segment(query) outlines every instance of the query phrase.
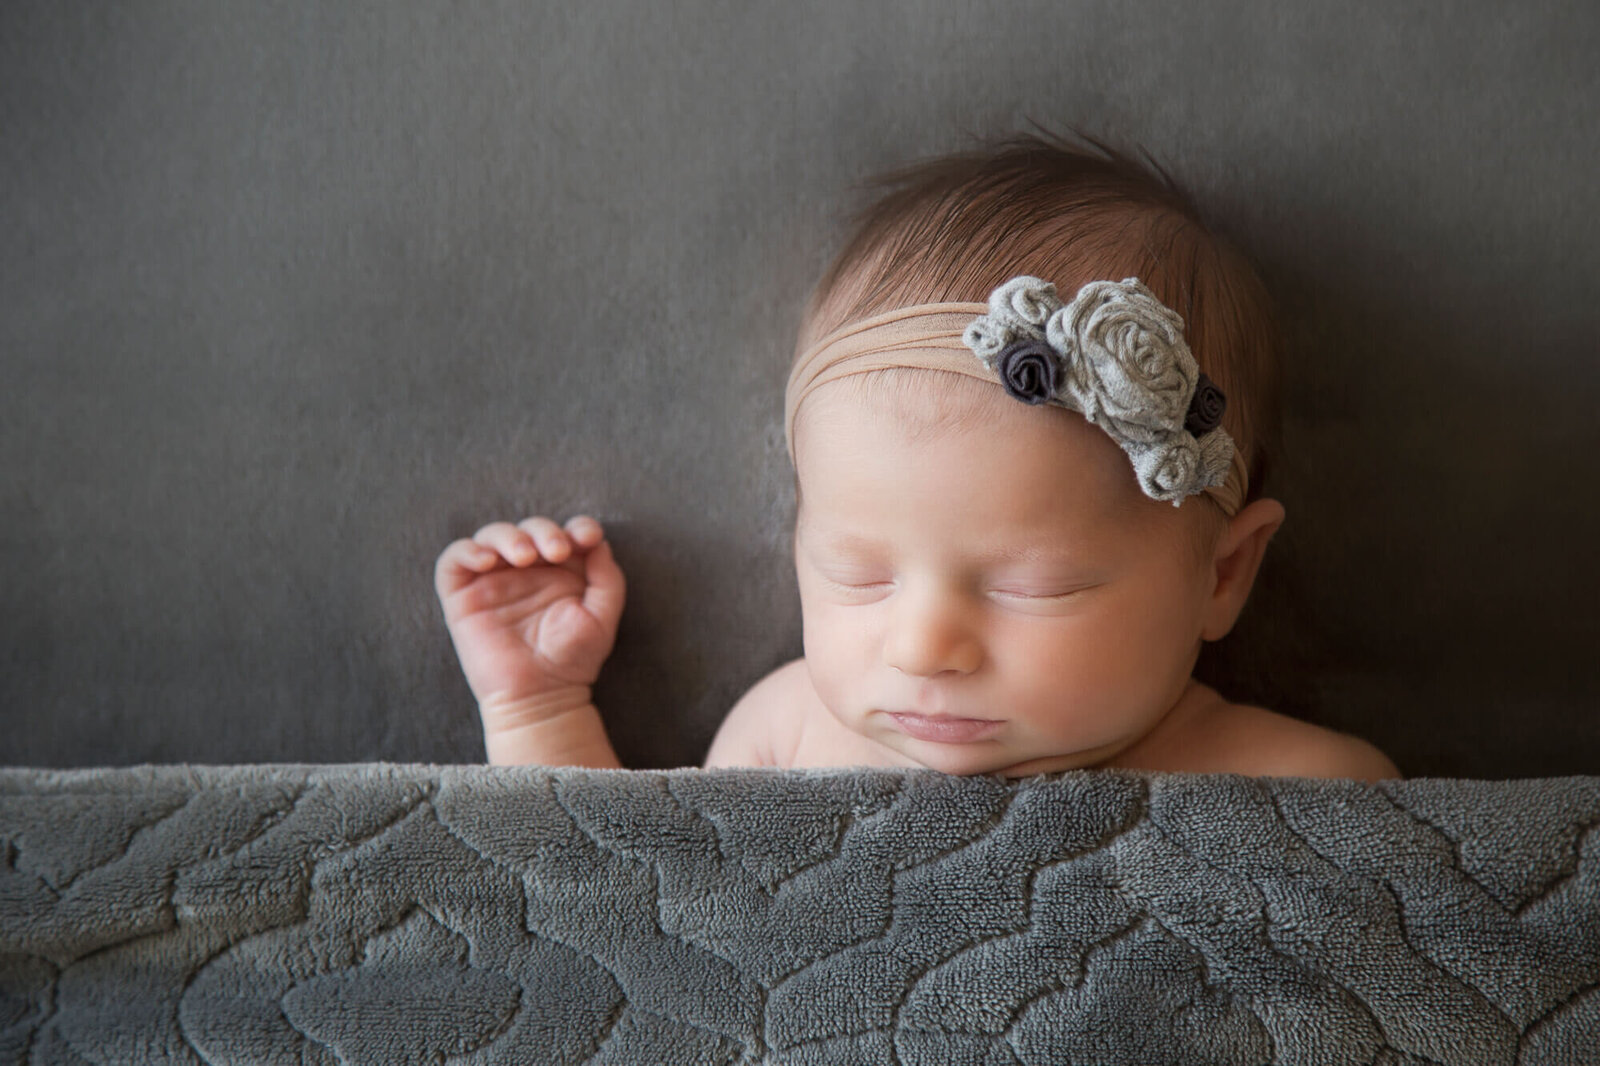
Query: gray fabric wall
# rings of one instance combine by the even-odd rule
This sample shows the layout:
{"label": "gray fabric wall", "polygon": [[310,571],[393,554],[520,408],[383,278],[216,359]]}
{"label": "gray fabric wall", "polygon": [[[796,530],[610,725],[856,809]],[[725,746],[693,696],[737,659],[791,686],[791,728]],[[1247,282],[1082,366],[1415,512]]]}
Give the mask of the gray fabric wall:
{"label": "gray fabric wall", "polygon": [[1288,459],[1270,487],[1290,513],[1244,621],[1204,662],[1204,675],[1231,695],[1370,736],[1412,773],[1498,777],[1600,771],[1596,500],[1600,238],[1600,13],[1589,3],[1334,4],[1073,0],[1038,3],[465,3],[83,4],[11,0],[0,14],[0,763],[43,764],[480,759],[479,729],[431,593],[431,562],[441,546],[492,518],[588,510],[605,520],[631,580],[629,613],[598,695],[625,761],[642,767],[694,763],[731,700],[800,647],[786,546],[792,503],[779,423],[781,382],[805,290],[836,246],[852,183],[877,170],[1038,121],[1147,146],[1258,261],[1281,300],[1290,337]]}

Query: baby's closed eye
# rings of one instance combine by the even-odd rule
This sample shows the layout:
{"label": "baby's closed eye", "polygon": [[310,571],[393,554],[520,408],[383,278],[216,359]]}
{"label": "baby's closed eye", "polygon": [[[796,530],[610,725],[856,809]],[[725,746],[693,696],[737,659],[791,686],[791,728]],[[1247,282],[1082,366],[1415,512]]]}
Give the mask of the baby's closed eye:
{"label": "baby's closed eye", "polygon": [[986,590],[992,595],[1003,598],[1034,599],[1059,599],[1073,596],[1104,583],[1104,575],[1098,575],[1076,568],[1063,568],[1028,566],[1015,568],[1007,567],[987,576],[984,582]]}
{"label": "baby's closed eye", "polygon": [[1053,600],[1074,596],[1092,586],[1026,586],[1008,585],[989,589],[990,594],[1000,598]]}
{"label": "baby's closed eye", "polygon": [[832,595],[849,600],[877,599],[887,595],[893,590],[895,584],[892,575],[865,573],[836,572],[830,573],[819,570],[817,575],[820,585]]}
{"label": "baby's closed eye", "polygon": [[988,597],[997,606],[1012,613],[1057,615],[1077,611],[1100,584],[1010,585],[989,590]]}
{"label": "baby's closed eye", "polygon": [[[1052,575],[1022,576],[1007,575],[1002,577],[977,576],[954,582],[945,587],[955,589],[965,585],[967,595],[1013,609],[1043,609],[1061,606],[1074,601],[1104,582],[1077,577],[1064,577]],[[831,597],[846,603],[875,603],[894,595],[904,583],[898,575],[883,569],[817,566],[813,573],[818,587]]]}

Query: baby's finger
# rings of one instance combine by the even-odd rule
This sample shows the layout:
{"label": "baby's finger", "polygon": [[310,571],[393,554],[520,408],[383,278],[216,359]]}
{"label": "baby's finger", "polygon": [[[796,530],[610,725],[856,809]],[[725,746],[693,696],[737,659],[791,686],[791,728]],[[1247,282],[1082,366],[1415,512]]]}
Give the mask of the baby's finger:
{"label": "baby's finger", "polygon": [[585,561],[585,578],[587,586],[583,600],[584,608],[613,633],[620,620],[625,600],[625,581],[623,573],[611,552],[609,543],[602,541],[588,552]]}
{"label": "baby's finger", "polygon": [[577,515],[567,521],[565,528],[578,547],[585,550],[592,549],[604,539],[604,532],[599,522],[589,515]]}
{"label": "baby's finger", "polygon": [[543,557],[553,563],[563,562],[572,554],[573,545],[566,532],[551,519],[539,515],[526,519],[517,527],[531,537]]}
{"label": "baby's finger", "polygon": [[440,555],[436,563],[435,576],[436,589],[441,596],[446,596],[469,584],[478,575],[493,569],[502,561],[498,553],[470,539],[463,538],[452,542]]}
{"label": "baby's finger", "polygon": [[539,552],[531,537],[517,526],[503,521],[489,524],[478,531],[472,539],[479,544],[496,552],[513,566],[526,566],[538,561]]}

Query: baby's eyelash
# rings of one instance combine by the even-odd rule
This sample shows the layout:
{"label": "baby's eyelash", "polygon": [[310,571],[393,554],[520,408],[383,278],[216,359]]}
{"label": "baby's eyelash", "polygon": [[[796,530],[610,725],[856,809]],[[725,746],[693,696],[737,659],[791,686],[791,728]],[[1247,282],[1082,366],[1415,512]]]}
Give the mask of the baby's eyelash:
{"label": "baby's eyelash", "polygon": [[850,583],[842,582],[823,575],[819,575],[824,585],[832,590],[843,593],[857,593],[878,591],[893,584],[889,581]]}
{"label": "baby's eyelash", "polygon": [[1050,601],[1064,600],[1084,592],[1087,588],[1076,588],[1060,592],[1043,592],[1008,589],[998,589],[992,590],[994,595],[1027,600]]}

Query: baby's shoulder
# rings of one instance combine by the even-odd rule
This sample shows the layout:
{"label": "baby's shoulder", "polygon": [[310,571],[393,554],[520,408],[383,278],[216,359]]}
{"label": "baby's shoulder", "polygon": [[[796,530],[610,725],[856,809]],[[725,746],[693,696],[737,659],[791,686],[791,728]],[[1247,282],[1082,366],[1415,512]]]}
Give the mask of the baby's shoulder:
{"label": "baby's shoulder", "polygon": [[819,702],[802,657],[777,668],[757,682],[740,698],[722,722],[708,752],[705,764],[707,768],[722,766],[791,766],[810,703]]}
{"label": "baby's shoulder", "polygon": [[1220,699],[1208,706],[1195,725],[1210,738],[1217,771],[1276,777],[1345,778],[1372,781],[1401,777],[1398,768],[1382,751],[1364,739],[1290,717],[1258,706],[1231,703]]}

